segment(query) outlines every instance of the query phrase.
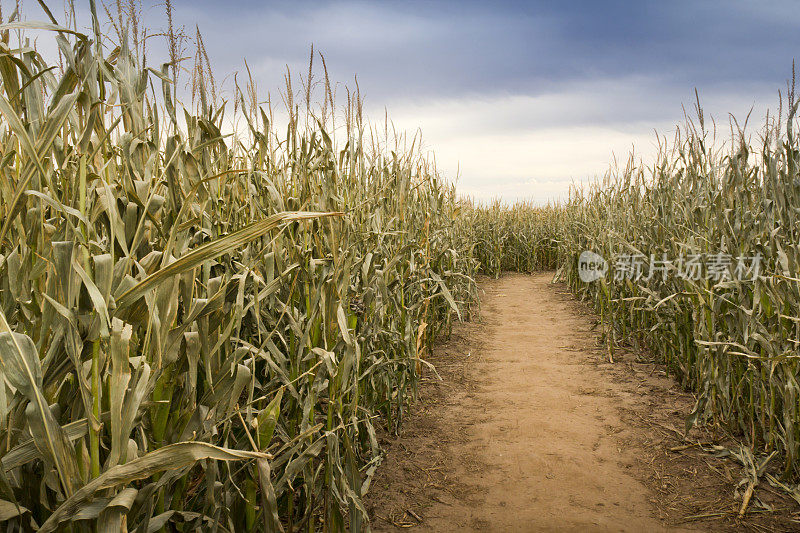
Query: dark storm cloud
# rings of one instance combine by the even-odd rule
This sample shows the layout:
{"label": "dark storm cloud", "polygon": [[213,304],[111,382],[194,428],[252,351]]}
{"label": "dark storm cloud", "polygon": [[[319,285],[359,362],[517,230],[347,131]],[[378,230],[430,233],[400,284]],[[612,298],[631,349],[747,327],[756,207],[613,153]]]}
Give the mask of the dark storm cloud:
{"label": "dark storm cloud", "polygon": [[562,83],[587,79],[645,76],[670,86],[710,88],[739,83],[765,83],[780,89],[790,73],[792,59],[800,50],[800,22],[791,3],[699,2],[425,2],[296,2],[280,4],[246,1],[212,2],[177,2],[178,18],[188,25],[199,24],[212,57],[226,69],[239,69],[244,55],[271,87],[280,82],[284,63],[302,70],[311,44],[324,53],[336,80],[350,80],[355,73],[371,99],[387,100],[498,94],[538,94],[556,89]]}

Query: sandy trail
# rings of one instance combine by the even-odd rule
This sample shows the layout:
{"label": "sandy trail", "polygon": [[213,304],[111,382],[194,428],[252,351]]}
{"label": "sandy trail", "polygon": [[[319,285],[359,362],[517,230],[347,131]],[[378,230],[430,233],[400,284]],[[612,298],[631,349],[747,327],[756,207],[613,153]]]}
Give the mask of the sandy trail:
{"label": "sandy trail", "polygon": [[[480,322],[467,332],[462,348],[471,350],[468,381],[454,386],[435,402],[436,419],[432,427],[409,429],[418,435],[401,446],[418,448],[414,452],[432,457],[432,464],[411,472],[408,464],[389,464],[373,485],[379,502],[370,502],[379,518],[373,520],[375,530],[396,530],[397,520],[381,514],[390,504],[382,495],[390,483],[402,483],[402,471],[416,479],[427,476],[424,499],[428,500],[407,524],[424,531],[665,531],[652,503],[653,496],[635,474],[638,449],[628,445],[631,439],[629,425],[623,422],[621,409],[638,398],[631,383],[610,379],[598,365],[598,347],[591,317],[575,313],[575,303],[555,296],[557,289],[551,282],[552,273],[529,276],[508,274],[499,280],[486,283]],[[406,498],[407,489],[394,487],[400,498]],[[407,500],[400,505],[413,506]]]}

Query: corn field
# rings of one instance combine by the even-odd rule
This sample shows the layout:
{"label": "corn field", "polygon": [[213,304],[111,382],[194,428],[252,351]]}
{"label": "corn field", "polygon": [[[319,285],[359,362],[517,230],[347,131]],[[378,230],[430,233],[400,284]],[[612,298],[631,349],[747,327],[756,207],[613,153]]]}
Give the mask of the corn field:
{"label": "corn field", "polygon": [[558,264],[559,242],[558,237],[561,231],[562,211],[557,204],[538,206],[528,202],[521,202],[509,205],[496,200],[487,205],[468,204],[470,208],[465,213],[473,238],[473,256],[478,262],[480,272],[490,276],[498,277],[502,271],[513,271],[530,273],[539,270],[555,269]]}
{"label": "corn field", "polygon": [[[433,340],[447,334],[454,319],[467,318],[477,295],[473,278],[477,268],[457,195],[409,140],[378,132],[363,120],[361,98],[354,92],[336,114],[329,81],[318,106],[314,107],[311,84],[295,92],[287,75],[287,129],[277,132],[270,111],[259,107],[248,91],[236,90],[237,108],[250,133],[225,135],[225,105],[216,106],[200,79],[201,101],[196,112],[176,101],[171,65],[146,69],[126,39],[108,51],[93,8],[93,37],[49,23],[10,22],[0,27],[0,213],[0,371],[0,518],[7,531],[189,531],[198,528],[225,531],[357,531],[369,529],[361,499],[381,459],[376,431],[398,429]],[[27,40],[12,44],[15,31],[32,28],[50,30],[64,60],[63,70],[48,65]]]}
{"label": "corn field", "polygon": [[[725,144],[697,106],[697,118],[680,130],[670,147],[663,141],[657,162],[651,166],[638,165],[632,157],[626,168],[610,173],[602,184],[574,190],[570,201],[563,206],[559,243],[563,275],[576,292],[590,300],[599,312],[612,359],[614,345],[622,340],[656,355],[699,398],[687,421],[687,430],[698,422],[712,420],[723,424],[744,441],[755,456],[782,458],[784,480],[796,480],[800,470],[800,386],[798,382],[798,347],[800,336],[800,287],[798,278],[800,227],[800,147],[797,136],[797,102],[790,87],[787,110],[780,107],[777,117],[768,117],[762,130],[750,136],[734,121]],[[737,257],[761,257],[757,274],[743,279],[730,275],[694,278],[678,275],[676,263],[666,272],[631,280],[609,274],[594,283],[585,283],[579,280],[577,258],[583,250],[595,251],[608,260],[613,270],[612,258],[625,253],[658,260],[727,255],[732,269],[737,267]]]}
{"label": "corn field", "polygon": [[[148,68],[141,40],[119,29],[118,43],[103,34],[92,1],[93,35],[50,22],[26,23],[12,17],[0,27],[0,517],[7,531],[317,531],[370,530],[362,499],[382,458],[378,435],[399,430],[434,342],[448,335],[454,321],[470,319],[478,305],[477,274],[553,269],[598,310],[610,357],[621,342],[655,354],[699,398],[686,427],[711,419],[728,426],[759,456],[782,458],[785,483],[800,476],[800,389],[797,364],[800,339],[800,157],[794,91],[754,137],[735,124],[724,144],[699,112],[649,166],[631,161],[593,186],[575,189],[566,203],[479,204],[462,198],[421,152],[420,141],[367,122],[358,90],[337,103],[322,59],[323,81],[313,84],[314,54],[305,81],[295,88],[287,72],[284,99],[287,122],[278,128],[271,105],[261,106],[252,81],[226,104],[218,97],[200,36],[190,106],[177,98],[177,63]],[[689,279],[675,275],[581,282],[576,257],[588,249],[610,261],[621,254],[674,258],[722,253],[763,257],[756,279]],[[62,64],[48,64],[23,33],[43,29],[57,44]]]}

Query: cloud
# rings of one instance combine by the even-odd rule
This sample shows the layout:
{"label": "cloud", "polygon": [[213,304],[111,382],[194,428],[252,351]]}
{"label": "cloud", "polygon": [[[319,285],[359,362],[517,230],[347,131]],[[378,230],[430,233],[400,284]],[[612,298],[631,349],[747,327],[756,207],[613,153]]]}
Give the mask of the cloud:
{"label": "cloud", "polygon": [[206,32],[206,41],[219,63],[234,66],[240,56],[246,55],[262,88],[279,88],[286,63],[298,74],[305,71],[310,43],[325,53],[333,79],[348,81],[357,73],[369,117],[382,122],[385,108],[398,129],[421,130],[427,147],[434,150],[439,168],[448,177],[459,175],[458,189],[479,198],[563,198],[571,182],[604,174],[614,154],[623,159],[633,147],[646,159],[655,153],[655,130],[670,137],[676,125],[684,121],[684,106],[691,114],[696,86],[706,112],[725,126],[729,112],[741,119],[754,107],[753,120],[758,123],[789,75],[792,55],[800,43],[800,23],[785,15],[791,6],[787,2],[755,6],[743,1],[679,2],[496,2],[408,2],[302,2],[290,8],[251,2],[246,10],[223,10],[203,2],[187,7],[187,19],[201,19],[201,27],[237,26],[236,40],[231,41],[230,32]]}
{"label": "cloud", "polygon": [[[671,142],[677,125],[684,123],[683,102],[691,117],[694,93],[689,91],[682,93],[659,78],[637,77],[589,80],[567,83],[554,92],[537,95],[509,95],[425,100],[389,108],[389,115],[398,130],[421,130],[426,148],[436,154],[437,167],[446,177],[459,175],[458,188],[462,193],[483,200],[500,197],[506,200],[526,199],[544,203],[549,199],[566,197],[571,183],[588,181],[605,173],[615,156],[624,163],[632,149],[646,163],[654,159],[658,143],[656,133]],[[756,82],[747,87],[746,96],[740,94],[741,86],[719,88],[701,95],[701,102],[710,127],[713,116],[723,138],[727,134],[728,112],[733,113],[741,124],[753,108],[749,132],[759,127],[766,111],[765,101],[774,100],[772,89]],[[368,107],[373,117],[383,119],[383,109]]]}
{"label": "cloud", "polygon": [[[604,173],[613,152],[622,158],[634,144],[644,156],[655,144],[654,130],[667,135],[683,120],[683,106],[691,110],[696,86],[705,110],[725,126],[728,111],[741,119],[753,107],[753,122],[759,123],[767,106],[776,107],[777,93],[790,75],[793,56],[800,47],[800,21],[791,16],[796,5],[790,0],[756,3],[743,0],[610,1],[534,2],[501,0],[490,3],[468,0],[458,2],[317,0],[277,3],[248,0],[176,0],[175,19],[192,33],[196,24],[200,27],[218,79],[243,68],[246,57],[264,101],[268,90],[275,102],[288,64],[296,84],[306,71],[310,44],[325,54],[331,79],[351,85],[356,73],[369,116],[382,122],[385,108],[399,129],[422,130],[427,146],[436,152],[440,169],[451,178],[460,170],[459,189],[475,196],[536,197],[564,194],[568,183]],[[163,7],[155,5],[144,14],[153,30],[164,29]],[[155,40],[150,44],[152,63],[162,62],[164,46]]]}
{"label": "cloud", "polygon": [[719,83],[761,80],[779,86],[789,73],[792,58],[800,43],[799,23],[781,14],[790,6],[778,3],[753,7],[745,2],[559,2],[500,2],[489,5],[478,2],[298,2],[288,6],[268,3],[242,2],[237,10],[229,7],[235,2],[179,2],[179,19],[190,27],[199,22],[212,56],[228,68],[240,67],[243,55],[257,67],[267,86],[274,87],[281,82],[284,63],[303,71],[311,43],[325,53],[336,80],[350,80],[356,72],[367,95],[383,102],[403,99],[507,93],[537,94],[550,91],[567,81],[637,75],[663,78],[673,85],[707,88]]}

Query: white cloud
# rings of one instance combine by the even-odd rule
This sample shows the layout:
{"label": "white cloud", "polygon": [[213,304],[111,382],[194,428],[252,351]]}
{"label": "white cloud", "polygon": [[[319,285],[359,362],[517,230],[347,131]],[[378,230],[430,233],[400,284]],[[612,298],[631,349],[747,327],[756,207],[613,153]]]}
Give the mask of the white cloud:
{"label": "white cloud", "polygon": [[[623,164],[632,150],[646,163],[654,159],[657,149],[656,132],[671,141],[677,124],[684,122],[681,101],[691,115],[693,104],[693,91],[680,94],[679,90],[656,79],[630,78],[606,80],[593,80],[565,85],[560,91],[536,96],[508,95],[480,98],[440,99],[404,103],[389,109],[389,116],[399,130],[413,131],[421,128],[426,148],[435,153],[438,170],[451,179],[460,173],[457,188],[461,193],[483,200],[499,197],[508,201],[523,199],[544,203],[549,200],[566,198],[571,184],[602,176],[608,169],[615,155]],[[771,88],[754,84],[748,87],[717,87],[706,92],[700,97],[707,116],[716,116],[722,139],[728,134],[727,123],[729,111],[742,120],[755,102],[768,102],[773,93]],[[766,108],[763,104],[754,110],[750,128],[759,126]],[[383,108],[372,110],[372,117],[383,119]]]}

